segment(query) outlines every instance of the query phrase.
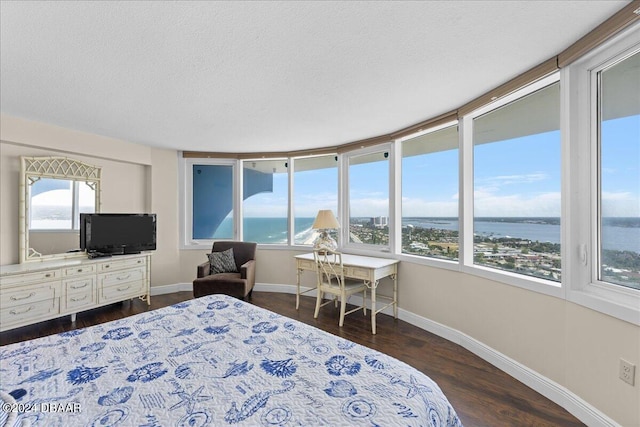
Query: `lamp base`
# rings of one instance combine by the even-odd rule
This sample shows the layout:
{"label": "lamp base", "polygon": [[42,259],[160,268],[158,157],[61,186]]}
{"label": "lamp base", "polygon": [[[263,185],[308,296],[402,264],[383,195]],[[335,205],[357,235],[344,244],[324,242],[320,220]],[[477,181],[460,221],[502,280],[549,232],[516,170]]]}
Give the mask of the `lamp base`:
{"label": "lamp base", "polygon": [[322,231],[319,235],[314,242],[313,246],[314,250],[319,251],[325,250],[336,251],[337,247],[337,243],[326,231]]}

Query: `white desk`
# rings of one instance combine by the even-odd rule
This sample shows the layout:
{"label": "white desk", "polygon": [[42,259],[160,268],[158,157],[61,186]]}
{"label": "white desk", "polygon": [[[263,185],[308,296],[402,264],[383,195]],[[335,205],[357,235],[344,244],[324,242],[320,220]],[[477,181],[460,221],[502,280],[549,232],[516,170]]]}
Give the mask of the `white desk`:
{"label": "white desk", "polygon": [[[392,305],[393,309],[394,317],[397,318],[397,270],[398,260],[346,254],[342,254],[342,258],[344,269],[344,276],[353,279],[361,279],[371,291],[371,311],[372,333],[376,335],[376,314]],[[309,253],[295,256],[297,267],[297,280],[296,309],[299,309],[299,299],[300,295],[316,289],[312,288],[302,292],[300,290],[300,279],[302,272],[306,270],[316,272],[316,266],[313,253]],[[376,310],[376,289],[380,280],[388,276],[393,282],[393,297],[381,296],[391,302]]]}

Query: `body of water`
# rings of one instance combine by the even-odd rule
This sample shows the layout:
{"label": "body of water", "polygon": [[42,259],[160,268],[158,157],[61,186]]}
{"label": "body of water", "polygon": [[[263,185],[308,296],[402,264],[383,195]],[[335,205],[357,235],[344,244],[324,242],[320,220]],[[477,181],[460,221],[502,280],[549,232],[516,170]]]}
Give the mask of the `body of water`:
{"label": "body of water", "polygon": [[[560,218],[540,218],[520,219],[513,221],[508,218],[484,218],[474,221],[475,233],[483,236],[500,238],[505,237],[528,239],[534,241],[560,243]],[[624,220],[615,218],[606,220],[603,226],[603,243],[605,249],[618,250],[625,250],[640,253],[640,219],[635,218]],[[287,218],[244,218],[244,240],[262,243],[287,244]],[[416,227],[441,229],[459,231],[459,222],[457,218],[403,218],[402,226],[412,225]],[[315,218],[295,218],[295,243],[303,243],[313,237],[314,232],[311,228]],[[216,234],[216,238],[231,238],[232,223],[230,218],[226,218]]]}
{"label": "body of water", "polygon": [[[243,222],[244,236],[244,241],[252,241],[261,243],[280,244],[288,244],[288,235],[287,231],[288,227],[286,218],[244,218]],[[311,227],[316,218],[296,218],[294,223],[295,235],[295,243],[303,244],[313,237],[315,232]],[[219,239],[228,238],[232,238],[233,223],[231,218],[225,218],[216,232],[214,238]]]}
{"label": "body of water", "polygon": [[[489,218],[474,221],[474,232],[479,235],[498,238],[503,237],[520,238],[543,242],[560,243],[561,239],[559,218],[542,219],[538,218],[522,219],[512,222],[507,218]],[[606,220],[602,228],[603,244],[605,249],[616,250],[625,250],[640,253],[640,219],[630,219],[626,221],[615,218]],[[459,231],[459,222],[457,218],[403,218],[403,226],[410,225],[417,227],[441,229]]]}

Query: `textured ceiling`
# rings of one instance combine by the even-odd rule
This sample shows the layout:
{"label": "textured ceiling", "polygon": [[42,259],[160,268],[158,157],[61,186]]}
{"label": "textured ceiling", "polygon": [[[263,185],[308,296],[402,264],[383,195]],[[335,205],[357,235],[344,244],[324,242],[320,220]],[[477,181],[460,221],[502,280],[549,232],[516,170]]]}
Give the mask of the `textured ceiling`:
{"label": "textured ceiling", "polygon": [[0,103],[1,113],[148,145],[185,150],[236,152],[295,150],[337,145],[390,132],[452,110],[562,51],[625,5],[629,1],[525,1],[225,2],[77,1],[11,2],[0,2]]}

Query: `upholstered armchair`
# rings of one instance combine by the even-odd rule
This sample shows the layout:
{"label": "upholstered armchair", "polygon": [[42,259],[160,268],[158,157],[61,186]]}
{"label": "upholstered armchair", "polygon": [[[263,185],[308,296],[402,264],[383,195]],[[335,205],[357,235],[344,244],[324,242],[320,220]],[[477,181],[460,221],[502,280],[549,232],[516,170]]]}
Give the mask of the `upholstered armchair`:
{"label": "upholstered armchair", "polygon": [[244,300],[250,297],[255,283],[255,257],[257,244],[253,242],[227,241],[215,241],[208,262],[198,265],[197,270],[197,277],[193,282],[193,288],[194,298],[212,294],[224,294]]}

